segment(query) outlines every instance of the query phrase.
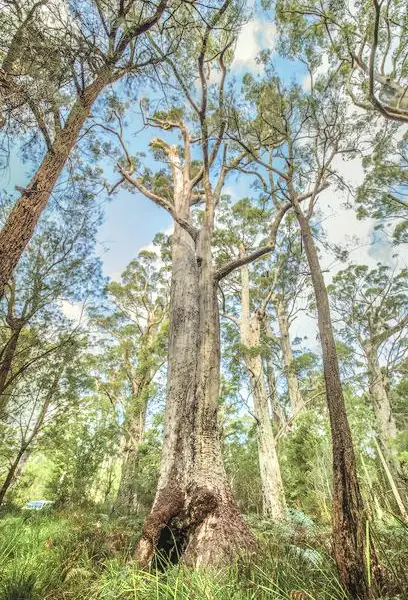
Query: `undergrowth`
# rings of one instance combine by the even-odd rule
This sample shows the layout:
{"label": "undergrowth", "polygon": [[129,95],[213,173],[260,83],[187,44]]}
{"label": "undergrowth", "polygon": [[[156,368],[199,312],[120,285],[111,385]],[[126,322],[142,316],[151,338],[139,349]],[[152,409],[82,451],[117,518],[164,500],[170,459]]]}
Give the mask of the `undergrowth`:
{"label": "undergrowth", "polygon": [[[0,600],[271,600],[346,600],[345,595],[337,579],[333,562],[330,556],[330,540],[328,532],[317,527],[301,513],[293,513],[287,523],[277,526],[267,521],[252,518],[249,523],[258,533],[261,548],[258,558],[247,564],[239,563],[224,571],[196,571],[175,565],[161,573],[140,571],[132,558],[138,534],[137,528],[129,521],[110,520],[106,515],[50,512],[49,514],[5,514],[0,519]],[[401,523],[381,529],[377,534],[380,547],[397,583],[394,589],[386,596],[387,600],[404,600],[408,597],[403,590],[408,590],[404,575],[408,552],[408,531]]]}

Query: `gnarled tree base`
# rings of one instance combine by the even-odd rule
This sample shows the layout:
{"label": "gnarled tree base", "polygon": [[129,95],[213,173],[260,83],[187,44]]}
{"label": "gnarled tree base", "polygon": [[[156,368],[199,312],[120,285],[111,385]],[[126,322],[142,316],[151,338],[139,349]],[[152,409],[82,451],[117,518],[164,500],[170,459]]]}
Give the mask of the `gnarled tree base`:
{"label": "gnarled tree base", "polygon": [[158,567],[163,569],[170,565],[180,562],[194,567],[207,566],[219,567],[231,564],[237,557],[253,554],[257,547],[256,539],[243,519],[230,492],[220,494],[208,488],[192,484],[186,492],[164,489],[158,495],[152,510],[145,523],[136,553],[140,565],[145,568],[154,561]]}

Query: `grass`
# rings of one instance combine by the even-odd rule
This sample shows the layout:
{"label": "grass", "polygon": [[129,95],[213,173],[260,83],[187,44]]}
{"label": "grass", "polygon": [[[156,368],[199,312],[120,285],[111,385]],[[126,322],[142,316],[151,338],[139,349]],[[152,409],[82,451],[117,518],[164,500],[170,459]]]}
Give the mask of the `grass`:
{"label": "grass", "polygon": [[[309,522],[298,522],[295,518],[277,528],[266,521],[252,520],[251,525],[257,529],[262,548],[258,559],[249,564],[238,564],[225,571],[193,570],[181,566],[171,567],[163,573],[140,571],[131,557],[137,540],[137,533],[127,522],[110,520],[103,514],[51,513],[5,514],[0,519],[0,600],[270,600],[345,600],[345,595],[336,577],[333,563],[327,551],[328,535]],[[397,541],[396,556],[402,567],[406,563],[408,532],[401,526],[393,530],[391,536],[382,532],[382,545],[388,538]],[[397,592],[387,599],[406,599]],[[387,545],[388,560],[393,553]]]}

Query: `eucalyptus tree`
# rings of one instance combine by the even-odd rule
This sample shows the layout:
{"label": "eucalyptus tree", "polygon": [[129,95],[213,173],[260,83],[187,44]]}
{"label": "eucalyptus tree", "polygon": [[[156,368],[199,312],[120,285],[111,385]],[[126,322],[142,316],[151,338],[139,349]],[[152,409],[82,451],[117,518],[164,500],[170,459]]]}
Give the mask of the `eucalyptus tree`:
{"label": "eucalyptus tree", "polygon": [[[393,244],[406,243],[408,239],[408,141],[408,135],[405,131],[401,137],[394,123],[384,128],[376,135],[374,147],[364,158],[363,162],[366,172],[365,179],[357,191],[356,199],[357,207],[357,214],[358,218],[371,217],[377,219],[376,229],[381,229],[385,235],[390,237]],[[392,228],[392,234],[388,233],[388,228]]]}
{"label": "eucalyptus tree", "polygon": [[37,457],[44,457],[50,465],[49,471],[44,478],[43,485],[44,493],[59,505],[85,506],[106,500],[110,502],[112,495],[106,487],[104,478],[102,491],[101,472],[106,476],[107,465],[108,461],[116,458],[122,432],[120,425],[121,416],[117,412],[113,414],[111,401],[98,386],[95,376],[95,362],[102,359],[93,353],[89,353],[90,339],[85,337],[83,346],[76,349],[76,354],[73,362],[68,361],[66,370],[61,381],[64,395],[63,410],[59,410],[50,415],[33,452],[33,460]]}
{"label": "eucalyptus tree", "polygon": [[277,326],[277,334],[270,330],[271,339],[275,338],[281,349],[284,373],[286,379],[291,419],[295,418],[305,407],[305,401],[304,394],[301,388],[296,360],[293,348],[294,344],[291,338],[291,328],[300,311],[304,310],[309,304],[309,294],[306,262],[302,250],[298,234],[295,230],[295,221],[292,214],[286,222],[286,228],[281,232],[279,250],[279,261],[274,292],[271,296],[271,303],[275,311]]}
{"label": "eucalyptus tree", "polygon": [[370,552],[375,574],[378,573],[374,548],[371,540],[367,540],[365,509],[357,478],[356,461],[342,387],[327,290],[314,237],[312,222],[320,194],[332,184],[343,183],[334,166],[335,157],[354,154],[356,147],[356,138],[361,130],[357,120],[352,125],[346,117],[340,92],[322,83],[308,94],[293,86],[287,91],[277,77],[267,77],[257,83],[253,78],[247,77],[248,97],[256,99],[257,112],[249,128],[239,130],[235,136],[246,150],[270,176],[270,193],[280,204],[289,201],[297,220],[314,290],[322,351],[327,403],[329,411],[332,437],[333,463],[333,533],[334,554],[342,582],[351,595],[363,599],[370,595],[365,556]]}
{"label": "eucalyptus tree", "polygon": [[114,350],[115,358],[113,363],[114,377],[98,379],[101,392],[105,392],[114,405],[119,404],[118,397],[123,397],[120,408],[123,413],[123,438],[121,452],[121,475],[115,506],[115,511],[129,513],[137,511],[138,503],[136,484],[139,459],[139,452],[144,436],[148,405],[154,395],[155,389],[154,379],[160,369],[165,362],[168,332],[168,295],[169,289],[166,264],[160,265],[160,259],[157,253],[145,250],[140,252],[137,258],[131,261],[122,275],[121,282],[111,282],[107,287],[109,305],[104,313],[94,317],[97,326],[104,338],[104,345],[109,344],[110,354]]}
{"label": "eucalyptus tree", "polygon": [[370,395],[377,425],[378,435],[384,450],[390,457],[393,451],[392,447],[398,432],[397,423],[391,404],[389,392],[390,378],[407,359],[405,337],[408,324],[407,307],[407,269],[399,271],[383,265],[371,270],[365,265],[353,265],[336,274],[329,289],[333,308],[339,316],[341,324],[340,331],[347,343],[356,345],[363,355],[367,370]]}
{"label": "eucalyptus tree", "polygon": [[[275,291],[275,286],[279,268],[268,260],[268,264],[272,269],[273,275],[268,276],[262,290],[259,289],[259,280],[264,273],[256,273],[256,264],[250,273],[248,264],[243,264],[240,269],[239,277],[235,276],[238,293],[231,295],[226,289],[223,294],[223,317],[236,325],[239,332],[240,346],[240,353],[248,375],[253,402],[253,412],[256,422],[259,464],[262,486],[264,514],[275,520],[283,519],[285,511],[285,497],[274,431],[273,431],[267,382],[262,353],[262,332],[269,317],[267,310]],[[219,249],[217,260],[225,260],[235,253],[244,256],[254,247],[256,239],[261,236],[263,227],[271,221],[271,211],[262,202],[257,206],[253,200],[243,199],[226,208],[220,215],[219,222],[222,226],[216,233]],[[238,306],[234,307],[236,301]],[[262,232],[267,235],[267,231]]]}
{"label": "eucalyptus tree", "polygon": [[314,58],[315,64],[321,64],[323,57],[328,57],[332,75],[337,72],[354,104],[370,113],[377,112],[388,119],[401,123],[408,123],[408,84],[407,73],[408,59],[406,51],[408,36],[408,8],[404,0],[367,0],[357,4],[351,0],[342,0],[338,2],[322,3],[318,0],[309,0],[302,2],[295,0],[278,0],[276,7],[277,22],[283,36],[281,42],[282,50],[290,55],[306,53]]}
{"label": "eucalyptus tree", "polygon": [[[219,8],[213,6],[201,8],[202,14],[189,29],[189,53],[178,60],[166,58],[171,83],[186,101],[187,111],[174,99],[176,105],[146,118],[149,125],[174,134],[170,141],[157,137],[150,143],[156,155],[163,160],[165,168],[157,174],[143,168],[139,157],[132,157],[126,146],[125,132],[115,132],[125,154],[118,165],[121,181],[165,209],[173,217],[174,229],[172,237],[172,278],[170,300],[170,333],[168,371],[168,383],[162,463],[157,493],[151,512],[144,525],[137,552],[141,564],[148,564],[157,549],[176,562],[180,556],[183,561],[197,565],[220,564],[230,561],[233,555],[254,549],[255,540],[241,516],[227,480],[223,464],[217,417],[217,398],[219,393],[220,346],[217,290],[218,282],[235,269],[273,250],[276,227],[266,245],[217,267],[214,263],[212,255],[216,211],[227,174],[244,159],[244,155],[226,147],[223,141],[228,124],[228,98],[225,92],[226,75],[241,17],[241,6],[229,0]],[[178,132],[182,143],[174,143],[174,136]],[[288,208],[280,213],[281,220]]]}
{"label": "eucalyptus tree", "polygon": [[77,339],[71,339],[69,343],[60,343],[57,350],[50,356],[43,357],[36,365],[36,369],[31,371],[24,375],[13,389],[9,402],[13,405],[13,410],[4,427],[5,430],[3,444],[7,446],[8,463],[5,476],[0,487],[0,502],[3,502],[10,488],[16,481],[23,468],[45,428],[63,412],[69,410],[70,405],[73,401],[73,389],[77,390],[77,386],[71,386],[69,370],[75,367],[78,355],[80,355],[81,341]]}
{"label": "eucalyptus tree", "polygon": [[6,417],[8,400],[13,388],[27,372],[36,368],[38,361],[57,352],[61,344],[69,343],[80,331],[77,325],[68,323],[62,309],[71,303],[84,301],[91,292],[97,295],[101,281],[100,264],[94,255],[95,233],[100,217],[91,197],[83,189],[83,194],[74,188],[75,197],[59,198],[55,206],[49,208],[49,212],[31,241],[24,257],[12,278],[5,287],[5,294],[0,304],[1,327],[0,332],[0,409],[2,418]]}
{"label": "eucalyptus tree", "polygon": [[[169,22],[184,2],[160,0],[157,4],[143,0],[131,0],[127,2],[101,2],[97,0],[78,0],[60,3],[53,0],[34,0],[27,2],[13,1],[7,3],[0,23],[7,32],[4,38],[7,46],[2,48],[2,67],[0,71],[0,82],[3,118],[12,119],[17,108],[17,120],[22,109],[43,137],[45,148],[40,164],[14,204],[0,232],[0,297],[35,229],[37,223],[66,165],[72,151],[80,139],[95,103],[104,90],[125,76],[137,76],[159,60],[149,41],[151,33],[165,54],[170,51],[166,43],[177,44],[182,31]],[[171,40],[166,36],[169,29],[176,36]]]}

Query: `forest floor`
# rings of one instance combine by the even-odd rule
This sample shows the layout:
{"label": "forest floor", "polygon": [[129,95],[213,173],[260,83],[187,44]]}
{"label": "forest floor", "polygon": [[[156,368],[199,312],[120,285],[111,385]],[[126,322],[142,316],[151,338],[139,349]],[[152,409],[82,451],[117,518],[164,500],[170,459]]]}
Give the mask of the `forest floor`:
{"label": "forest floor", "polygon": [[[34,513],[18,511],[3,513],[0,517],[0,600],[228,600],[345,600],[345,595],[336,577],[334,566],[329,554],[329,536],[327,530],[320,530],[309,521],[291,521],[278,527],[253,518],[251,522],[258,532],[261,543],[260,556],[249,564],[238,564],[224,572],[194,571],[177,565],[160,572],[153,570],[149,572],[139,570],[132,556],[141,526],[129,520],[112,519],[107,515],[92,512],[64,512],[51,510]],[[376,536],[382,560],[392,574],[395,583],[382,598],[404,600],[408,599],[408,575],[405,568],[408,563],[408,528],[397,523],[384,529]]]}

